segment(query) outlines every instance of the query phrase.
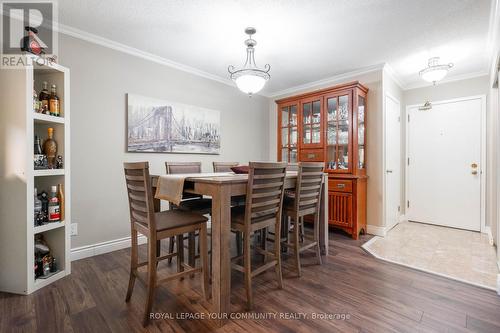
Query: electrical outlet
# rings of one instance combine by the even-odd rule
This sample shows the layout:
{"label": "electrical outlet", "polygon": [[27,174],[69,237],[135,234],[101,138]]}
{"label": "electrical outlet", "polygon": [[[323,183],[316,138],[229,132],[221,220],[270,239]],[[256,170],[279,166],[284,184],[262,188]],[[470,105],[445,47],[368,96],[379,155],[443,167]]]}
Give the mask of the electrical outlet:
{"label": "electrical outlet", "polygon": [[76,223],[71,223],[71,236],[77,236],[78,234],[78,224]]}

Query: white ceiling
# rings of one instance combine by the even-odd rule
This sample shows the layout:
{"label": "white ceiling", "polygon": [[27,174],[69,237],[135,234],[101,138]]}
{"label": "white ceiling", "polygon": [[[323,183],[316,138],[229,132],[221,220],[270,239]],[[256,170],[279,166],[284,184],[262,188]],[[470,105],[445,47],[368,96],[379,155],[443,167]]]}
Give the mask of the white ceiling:
{"label": "white ceiling", "polygon": [[268,62],[271,66],[271,79],[263,93],[272,94],[282,90],[373,65],[387,63],[393,68],[403,85],[412,85],[420,81],[418,71],[424,67],[429,56],[440,56],[443,62],[455,64],[448,77],[488,72],[488,42],[491,0],[263,0],[151,0],[147,1],[127,0],[60,0],[59,5],[59,21],[64,25],[85,31],[224,78],[228,78],[227,65],[242,65],[245,56],[244,35],[243,31],[246,26],[255,26],[257,30],[256,63],[261,66]]}

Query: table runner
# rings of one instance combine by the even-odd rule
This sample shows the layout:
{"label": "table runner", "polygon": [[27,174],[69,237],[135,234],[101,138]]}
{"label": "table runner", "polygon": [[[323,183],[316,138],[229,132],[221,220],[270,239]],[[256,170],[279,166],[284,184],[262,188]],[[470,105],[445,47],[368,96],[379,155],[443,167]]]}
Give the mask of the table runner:
{"label": "table runner", "polygon": [[159,176],[158,181],[157,187],[155,195],[156,198],[168,201],[176,205],[180,205],[182,199],[183,193],[184,183],[187,178],[219,177],[235,176],[235,174],[231,172],[225,172],[223,173],[201,173],[179,174],[171,174],[163,175]]}

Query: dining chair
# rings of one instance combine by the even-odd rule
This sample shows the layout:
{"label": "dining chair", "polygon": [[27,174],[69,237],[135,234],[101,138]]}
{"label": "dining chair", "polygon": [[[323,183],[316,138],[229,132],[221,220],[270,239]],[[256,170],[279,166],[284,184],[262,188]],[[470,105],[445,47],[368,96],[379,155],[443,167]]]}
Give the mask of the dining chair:
{"label": "dining chair", "polygon": [[[147,285],[147,293],[143,323],[145,327],[149,321],[156,287],[165,282],[183,277],[188,274],[192,274],[196,272],[201,272],[201,285],[204,298],[208,298],[208,253],[206,239],[207,228],[206,226],[207,218],[199,214],[177,210],[171,210],[154,213],[153,194],[151,190],[151,183],[148,162],[139,162],[135,163],[124,163],[124,170],[129,203],[131,230],[131,259],[129,283],[125,302],[129,302],[133,292],[136,277]],[[183,233],[200,232],[200,246],[201,266],[197,268],[183,263],[183,252],[182,241],[178,241],[177,252],[167,254],[162,257],[157,248],[159,240],[171,237],[183,238]],[[157,263],[162,260],[170,258],[177,255],[177,272],[159,280],[157,278]],[[147,237],[148,249],[147,261],[139,263],[138,256],[138,232]],[[143,266],[147,266],[147,272],[145,280],[141,275],[138,269]]]}
{"label": "dining chair", "polygon": [[[298,173],[296,185],[296,189],[292,197],[286,198],[283,209],[283,213],[287,222],[293,221],[293,227],[291,233],[293,233],[292,244],[288,240],[281,243],[293,249],[296,269],[299,277],[301,276],[300,253],[306,250],[314,247],[319,264],[322,265],[319,242],[319,227],[321,192],[323,183],[324,171],[324,163],[320,162],[300,162],[298,168]],[[302,231],[304,227],[304,216],[313,214],[313,241],[305,244],[306,236],[301,237]]]}
{"label": "dining chair", "polygon": [[231,168],[239,165],[239,162],[215,162],[214,160],[213,165],[213,170],[215,173],[224,172],[232,172]]}
{"label": "dining chair", "polygon": [[[281,267],[280,246],[280,242],[275,242],[273,251],[268,251],[264,241],[262,248],[256,246],[255,250],[264,256],[264,264],[252,270],[251,259],[251,237],[254,232],[273,227],[279,235],[280,230],[284,188],[286,173],[286,163],[250,162],[246,198],[246,205],[243,207],[233,207],[232,212],[231,230],[243,233],[243,254],[232,259],[233,263],[232,268],[244,273],[247,298],[247,307],[250,311],[253,306],[252,279],[256,276],[271,268],[275,268],[279,289],[283,287]],[[236,264],[237,261],[243,259],[243,266]],[[268,260],[270,256],[272,260]]]}
{"label": "dining chair", "polygon": [[[179,206],[170,203],[171,209],[179,209],[185,211],[195,212],[201,214],[209,214],[211,211],[211,199],[207,198],[204,198],[200,195],[189,193],[183,193],[182,200]],[[202,166],[201,162],[171,162],[167,161],[165,164],[167,174],[181,174],[202,173]],[[189,264],[194,265],[194,262],[199,255],[200,254],[196,254],[195,246],[197,233],[190,233],[187,235],[188,243],[188,260]],[[169,253],[173,252],[175,244],[176,238],[172,237],[169,241]],[[169,258],[168,263],[170,264],[173,258]],[[181,245],[184,246],[184,240]]]}

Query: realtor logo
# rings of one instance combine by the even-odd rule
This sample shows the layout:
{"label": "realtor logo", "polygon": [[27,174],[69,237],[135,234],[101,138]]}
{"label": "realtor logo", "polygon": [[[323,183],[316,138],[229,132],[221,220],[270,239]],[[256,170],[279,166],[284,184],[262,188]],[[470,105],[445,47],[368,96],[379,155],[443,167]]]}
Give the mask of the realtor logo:
{"label": "realtor logo", "polygon": [[56,12],[54,3],[47,1],[39,1],[35,2],[1,2],[2,17],[1,34],[1,67],[5,68],[12,67],[18,67],[24,64],[22,55],[26,53],[34,54],[39,56],[43,59],[53,56],[56,52],[57,39],[55,35],[54,25]]}

